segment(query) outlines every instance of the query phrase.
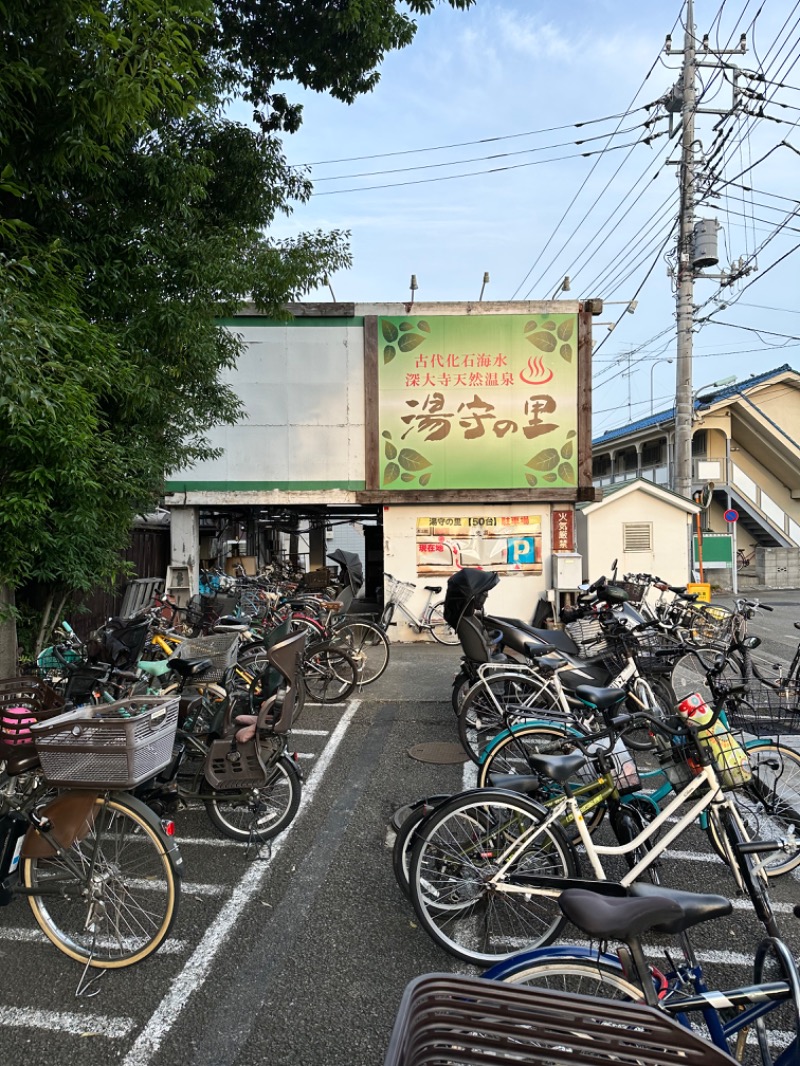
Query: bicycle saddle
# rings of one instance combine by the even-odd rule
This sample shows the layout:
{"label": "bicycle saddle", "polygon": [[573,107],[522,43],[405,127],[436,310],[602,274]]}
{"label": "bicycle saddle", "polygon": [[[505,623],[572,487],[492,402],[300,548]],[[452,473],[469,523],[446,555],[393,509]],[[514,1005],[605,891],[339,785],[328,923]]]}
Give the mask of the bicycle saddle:
{"label": "bicycle saddle", "polygon": [[715,918],[729,915],[733,909],[732,901],[722,895],[696,893],[643,883],[637,883],[629,886],[629,894],[638,898],[650,898],[657,897],[670,899],[678,903],[682,912],[681,917],[652,927],[655,932],[679,933],[699,923]]}
{"label": "bicycle saddle", "polygon": [[578,685],[574,691],[576,696],[584,702],[600,709],[606,709],[624,701],[627,697],[627,693],[624,689],[608,687],[598,687],[587,685]]}
{"label": "bicycle saddle", "polygon": [[644,897],[607,897],[582,889],[565,889],[558,898],[559,906],[566,917],[585,933],[599,938],[624,940],[683,917],[683,910],[679,903],[663,895],[656,898]]}
{"label": "bicycle saddle", "polygon": [[557,782],[562,783],[568,780],[586,764],[587,758],[580,751],[564,755],[556,755],[530,754],[526,757],[536,771]]}

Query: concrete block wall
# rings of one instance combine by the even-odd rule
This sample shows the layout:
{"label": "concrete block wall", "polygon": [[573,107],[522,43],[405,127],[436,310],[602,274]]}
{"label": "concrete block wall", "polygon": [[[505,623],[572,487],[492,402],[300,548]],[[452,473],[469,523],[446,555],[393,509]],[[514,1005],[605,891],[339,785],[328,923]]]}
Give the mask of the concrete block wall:
{"label": "concrete block wall", "polygon": [[800,587],[800,548],[769,548],[757,547],[755,561],[759,583],[768,587],[783,588],[793,588]]}

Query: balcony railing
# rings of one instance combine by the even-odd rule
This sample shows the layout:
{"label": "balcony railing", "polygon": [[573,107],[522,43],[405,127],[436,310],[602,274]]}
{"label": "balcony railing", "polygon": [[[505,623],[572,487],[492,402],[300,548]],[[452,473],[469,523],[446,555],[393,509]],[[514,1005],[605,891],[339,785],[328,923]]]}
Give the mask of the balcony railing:
{"label": "balcony railing", "polygon": [[[766,525],[775,527],[795,546],[800,545],[800,524],[748,474],[732,460],[723,457],[714,459],[706,458],[695,458],[692,462],[693,486],[699,488],[712,481],[717,489],[732,489],[752,509],[753,513],[767,520]],[[614,472],[592,479],[596,488],[624,483],[640,477],[664,487],[669,487],[671,483],[671,468],[668,463],[655,466],[643,466],[639,469]]]}

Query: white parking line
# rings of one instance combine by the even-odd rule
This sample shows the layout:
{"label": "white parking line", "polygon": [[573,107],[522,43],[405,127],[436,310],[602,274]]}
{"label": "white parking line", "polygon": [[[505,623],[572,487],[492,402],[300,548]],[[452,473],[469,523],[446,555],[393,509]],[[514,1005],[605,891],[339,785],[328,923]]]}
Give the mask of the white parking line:
{"label": "white parking line", "polygon": [[119,1039],[128,1035],[135,1024],[134,1019],[91,1014],[76,1014],[64,1012],[44,1011],[25,1008],[3,1007],[0,1010],[0,1026],[11,1027],[21,1027],[65,1032],[78,1036],[98,1035],[113,1039]]}
{"label": "white parking line", "polygon": [[[224,947],[229,933],[252,898],[256,895],[287,838],[285,833],[273,843],[269,859],[252,865],[232,892],[230,898],[212,924],[182,971],[173,982],[170,991],[161,1002],[138,1036],[123,1062],[123,1066],[144,1066],[149,1063],[194,993],[205,981],[217,952]],[[309,807],[331,761],[360,705],[360,701],[353,701],[345,711],[303,788],[301,808],[296,818],[300,818]]]}
{"label": "white parking line", "polygon": [[[9,941],[52,946],[51,942],[40,929],[14,928],[3,927],[0,931],[0,941]],[[185,953],[187,946],[186,941],[170,938],[161,945],[158,950],[159,954],[178,954]],[[222,892],[222,885],[218,890]]]}

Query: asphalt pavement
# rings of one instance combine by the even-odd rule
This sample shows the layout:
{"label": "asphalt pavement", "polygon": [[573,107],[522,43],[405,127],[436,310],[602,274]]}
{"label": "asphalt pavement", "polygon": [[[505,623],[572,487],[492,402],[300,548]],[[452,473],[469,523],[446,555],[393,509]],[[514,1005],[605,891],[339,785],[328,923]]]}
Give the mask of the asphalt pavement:
{"label": "asphalt pavement", "polygon": [[[391,861],[391,816],[396,809],[426,795],[456,792],[470,781],[471,765],[450,761],[457,738],[449,691],[460,651],[427,642],[393,646],[385,675],[344,706],[307,706],[292,736],[305,777],[303,805],[291,828],[257,856],[215,832],[201,807],[180,812],[175,823],[185,865],[185,881],[177,923],[165,948],[137,968],[105,975],[93,1000],[73,996],[81,969],[42,939],[22,898],[0,912],[0,949],[4,978],[0,991],[0,1063],[24,1057],[28,1066],[104,1066],[111,1062],[142,1066],[382,1066],[394,1018],[406,983],[416,976],[433,971],[471,972],[432,943],[395,883]],[[697,829],[674,843],[660,870],[665,884],[734,893],[733,879]],[[730,981],[745,981],[760,930],[742,899],[731,917],[704,931],[699,946]],[[750,630],[764,636],[765,647],[790,660],[800,634],[792,626],[800,617],[800,592],[776,590],[758,594],[776,610],[760,615]],[[800,945],[789,909],[800,897],[797,878],[791,875],[773,883],[772,892],[796,954]]]}

